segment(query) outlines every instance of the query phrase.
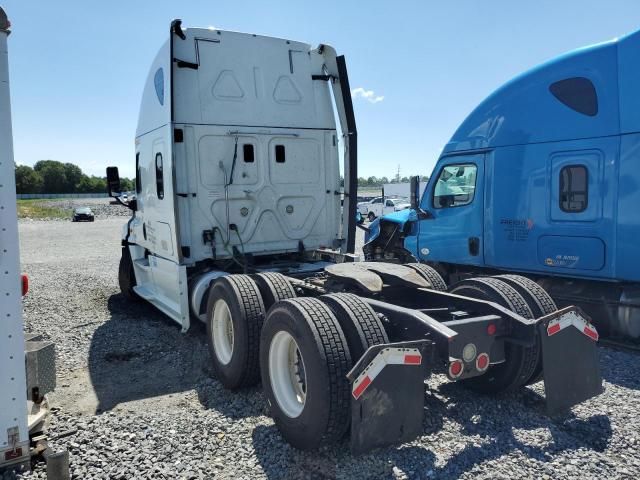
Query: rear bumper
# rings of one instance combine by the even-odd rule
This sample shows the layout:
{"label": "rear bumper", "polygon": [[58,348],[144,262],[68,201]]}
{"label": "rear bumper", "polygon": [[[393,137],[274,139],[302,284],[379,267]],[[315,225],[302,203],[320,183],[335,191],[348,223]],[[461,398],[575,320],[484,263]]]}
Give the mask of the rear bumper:
{"label": "rear bumper", "polygon": [[[351,450],[356,454],[387,445],[407,442],[422,434],[424,407],[425,380],[433,371],[441,372],[443,357],[449,355],[448,348],[455,348],[453,340],[456,332],[450,331],[453,335],[447,337],[446,346],[439,341],[422,340],[398,342],[370,347],[347,375],[351,385]],[[558,414],[603,392],[597,345],[598,334],[587,316],[577,307],[567,307],[554,313],[529,322],[524,326],[532,341],[540,341],[547,411],[549,415]],[[469,341],[477,342],[480,335],[468,330],[461,334]],[[382,303],[373,302],[378,308]]]}

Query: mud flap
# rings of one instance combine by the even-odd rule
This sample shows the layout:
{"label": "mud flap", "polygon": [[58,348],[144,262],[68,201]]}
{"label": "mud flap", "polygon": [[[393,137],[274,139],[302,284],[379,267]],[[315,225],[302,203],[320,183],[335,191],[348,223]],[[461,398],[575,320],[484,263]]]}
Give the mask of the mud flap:
{"label": "mud flap", "polygon": [[553,415],[564,412],[573,406],[600,394],[604,391],[602,383],[597,345],[598,333],[582,310],[577,307],[567,307],[541,318],[538,326],[541,342],[547,413]]}
{"label": "mud flap", "polygon": [[391,444],[411,441],[422,433],[423,427],[425,380],[433,364],[434,351],[432,341],[410,341],[404,342],[378,345],[370,347],[347,375],[351,383],[352,396],[351,401],[351,451],[355,454],[363,453],[375,448]]}

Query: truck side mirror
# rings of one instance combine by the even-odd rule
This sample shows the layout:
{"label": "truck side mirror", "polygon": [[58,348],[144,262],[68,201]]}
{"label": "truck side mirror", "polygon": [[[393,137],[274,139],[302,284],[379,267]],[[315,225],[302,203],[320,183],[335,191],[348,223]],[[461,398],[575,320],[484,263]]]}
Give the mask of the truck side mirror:
{"label": "truck side mirror", "polygon": [[118,167],[107,167],[106,171],[107,177],[107,183],[108,193],[110,197],[115,197],[120,193],[121,189],[119,175]]}
{"label": "truck side mirror", "polygon": [[419,208],[418,203],[419,199],[419,195],[420,177],[418,176],[412,176],[410,179],[410,201],[411,209],[417,211]]}

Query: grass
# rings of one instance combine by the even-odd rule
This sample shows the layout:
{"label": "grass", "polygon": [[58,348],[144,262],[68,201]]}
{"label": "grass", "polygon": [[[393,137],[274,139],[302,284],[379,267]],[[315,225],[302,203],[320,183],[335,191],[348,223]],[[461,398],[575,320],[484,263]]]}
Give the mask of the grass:
{"label": "grass", "polygon": [[43,205],[43,202],[51,203],[51,200],[35,199],[20,199],[22,200],[17,200],[18,218],[44,219],[49,218],[71,218],[71,210],[60,208],[47,205]]}

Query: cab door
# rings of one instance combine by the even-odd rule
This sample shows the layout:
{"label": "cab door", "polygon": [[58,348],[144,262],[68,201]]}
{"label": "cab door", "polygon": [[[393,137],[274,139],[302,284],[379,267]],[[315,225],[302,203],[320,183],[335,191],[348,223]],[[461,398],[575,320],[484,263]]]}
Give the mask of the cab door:
{"label": "cab door", "polygon": [[479,265],[484,262],[483,243],[484,204],[483,199],[484,175],[484,154],[469,155],[446,157],[440,160],[435,173],[430,180],[421,200],[421,208],[430,214],[428,218],[420,221],[418,227],[417,252],[420,260],[462,264]]}

